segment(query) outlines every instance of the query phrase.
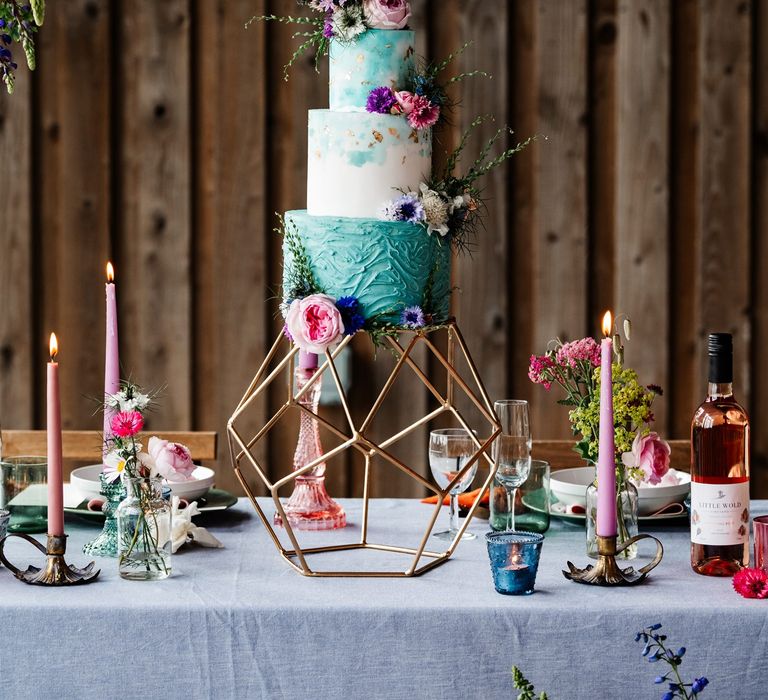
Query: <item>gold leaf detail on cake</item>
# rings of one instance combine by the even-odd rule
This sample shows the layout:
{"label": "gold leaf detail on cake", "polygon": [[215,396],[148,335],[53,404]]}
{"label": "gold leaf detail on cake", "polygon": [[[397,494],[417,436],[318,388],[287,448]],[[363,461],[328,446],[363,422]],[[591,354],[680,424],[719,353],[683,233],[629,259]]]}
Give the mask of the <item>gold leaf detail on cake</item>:
{"label": "gold leaf detail on cake", "polygon": [[350,129],[347,129],[345,133],[346,133],[346,135],[350,137],[354,137],[355,135],[354,131]]}
{"label": "gold leaf detail on cake", "polygon": [[374,129],[372,132],[374,138],[377,142],[381,143],[383,140],[383,135],[378,131]]}
{"label": "gold leaf detail on cake", "polygon": [[397,139],[400,139],[399,131],[395,128],[393,127],[389,127],[388,130],[389,134]]}
{"label": "gold leaf detail on cake", "polygon": [[322,153],[319,149],[315,151],[315,156],[317,159],[321,159],[322,157]]}
{"label": "gold leaf detail on cake", "polygon": [[406,157],[405,154],[402,158],[402,163],[400,164],[405,165],[406,161]]}
{"label": "gold leaf detail on cake", "polygon": [[413,47],[409,46],[406,51],[405,58],[407,59],[411,57],[415,52]]}
{"label": "gold leaf detail on cake", "polygon": [[415,143],[419,144],[419,138],[417,130],[413,129],[412,128],[410,135],[409,134],[409,139]]}
{"label": "gold leaf detail on cake", "polygon": [[363,63],[365,59],[364,54],[361,53],[357,55],[356,60],[359,63]]}

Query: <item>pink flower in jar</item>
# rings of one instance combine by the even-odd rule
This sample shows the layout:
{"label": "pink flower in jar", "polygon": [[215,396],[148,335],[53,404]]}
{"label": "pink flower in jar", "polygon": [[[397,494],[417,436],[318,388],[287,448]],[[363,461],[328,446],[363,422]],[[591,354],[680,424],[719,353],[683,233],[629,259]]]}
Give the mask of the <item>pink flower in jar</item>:
{"label": "pink flower in jar", "polygon": [[192,479],[192,474],[195,468],[188,448],[182,444],[170,442],[156,437],[151,437],[148,444],[148,452],[154,463],[154,471],[169,481],[173,482],[188,481]]}
{"label": "pink flower in jar", "polygon": [[655,432],[650,432],[644,436],[638,431],[633,443],[631,452],[625,452],[622,456],[622,462],[626,467],[640,469],[644,475],[643,480],[652,485],[660,484],[662,480],[669,470],[671,449],[668,443]]}
{"label": "pink flower in jar", "polygon": [[363,10],[366,22],[368,26],[374,29],[383,29],[390,30],[403,29],[406,25],[411,14],[409,0],[363,0]]}
{"label": "pink flower in jar", "polygon": [[333,298],[324,294],[314,294],[301,299],[294,300],[290,305],[286,319],[286,325],[291,336],[300,349],[311,353],[320,354],[325,352],[327,348],[338,343],[344,333],[345,327],[340,313],[336,306]]}
{"label": "pink flower in jar", "polygon": [[126,438],[131,437],[140,432],[143,427],[143,416],[137,411],[120,411],[111,418],[110,425],[113,434],[121,438]]}

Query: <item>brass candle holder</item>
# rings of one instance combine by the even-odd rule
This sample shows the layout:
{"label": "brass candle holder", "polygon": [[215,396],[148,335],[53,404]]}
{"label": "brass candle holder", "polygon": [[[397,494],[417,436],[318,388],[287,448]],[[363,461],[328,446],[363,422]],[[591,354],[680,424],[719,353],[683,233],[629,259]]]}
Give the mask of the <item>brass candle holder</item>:
{"label": "brass candle holder", "polygon": [[[567,564],[569,571],[563,571],[564,576],[569,580],[579,583],[604,586],[625,586],[638,584],[645,580],[649,572],[655,568],[661,561],[663,557],[663,545],[658,539],[648,534],[638,534],[617,547],[617,539],[616,535],[608,537],[597,536],[598,554],[598,562],[594,565],[589,565],[583,569],[576,568],[569,560]],[[616,556],[633,544],[644,539],[653,539],[656,543],[656,553],[652,561],[637,571],[632,566],[622,570],[616,561]]]}
{"label": "brass candle holder", "polygon": [[[91,583],[97,579],[100,570],[93,571],[96,562],[91,562],[85,567],[81,569],[68,565],[64,558],[66,546],[67,535],[47,535],[47,546],[42,545],[39,541],[23,533],[11,533],[0,540],[0,560],[14,575],[18,579],[28,584],[48,586],[75,585]],[[24,571],[17,568],[6,558],[4,548],[8,539],[15,536],[29,542],[46,555],[46,564],[42,569],[31,565]]]}

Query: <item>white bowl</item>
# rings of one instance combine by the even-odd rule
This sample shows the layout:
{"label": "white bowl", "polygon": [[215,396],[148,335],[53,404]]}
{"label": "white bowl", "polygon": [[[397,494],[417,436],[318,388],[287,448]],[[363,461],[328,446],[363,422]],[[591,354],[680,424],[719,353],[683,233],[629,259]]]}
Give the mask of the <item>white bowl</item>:
{"label": "white bowl", "polygon": [[[586,511],[586,488],[594,479],[594,467],[589,466],[560,470],[552,472],[550,482],[552,494],[557,500],[567,507],[577,505]],[[683,502],[688,494],[690,487],[690,474],[677,470],[669,470],[681,480],[679,484],[668,486],[646,486],[638,487],[638,515],[643,516],[651,515],[670,505]]]}
{"label": "white bowl", "polygon": [[[163,482],[170,487],[172,494],[189,501],[194,500],[202,496],[213,486],[215,479],[215,473],[212,469],[198,465],[193,472],[193,480],[181,482]],[[101,488],[99,475],[102,470],[102,464],[96,464],[83,467],[73,470],[70,477],[70,482],[73,488],[81,495],[84,501],[99,496]]]}

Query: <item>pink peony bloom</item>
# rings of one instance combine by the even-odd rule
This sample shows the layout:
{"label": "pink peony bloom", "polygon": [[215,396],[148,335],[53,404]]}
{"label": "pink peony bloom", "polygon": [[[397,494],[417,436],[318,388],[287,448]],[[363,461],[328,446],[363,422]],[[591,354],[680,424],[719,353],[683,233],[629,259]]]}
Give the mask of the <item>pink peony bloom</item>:
{"label": "pink peony bloom", "polygon": [[665,440],[661,439],[657,433],[653,432],[643,435],[638,431],[633,443],[631,452],[622,453],[622,462],[626,467],[640,469],[644,474],[643,480],[652,485],[659,485],[669,470],[670,464],[670,446]]}
{"label": "pink peony bloom", "polygon": [[341,315],[336,306],[333,298],[324,294],[314,294],[301,299],[296,299],[290,305],[286,319],[286,325],[296,344],[302,351],[319,354],[326,352],[327,348],[338,343],[344,333],[345,328]]}
{"label": "pink peony bloom", "polygon": [[564,344],[557,350],[556,357],[557,363],[561,365],[576,368],[578,361],[586,361],[596,367],[600,365],[601,359],[601,349],[597,342],[591,337],[587,337],[580,340],[569,342]]}
{"label": "pink peony bloom", "polygon": [[[396,91],[394,94],[399,109],[398,113],[409,114],[413,111],[414,103],[416,96],[412,93],[408,91]],[[395,114],[396,107],[392,107],[392,110]]]}
{"label": "pink peony bloom", "polygon": [[531,355],[528,376],[533,383],[540,384],[548,391],[551,387],[551,374],[548,370],[554,366],[554,364],[550,357],[545,355],[541,356]]}
{"label": "pink peony bloom", "polygon": [[732,584],[735,591],[739,593],[742,597],[763,599],[768,597],[768,574],[761,569],[755,568],[744,568],[737,572],[733,577]]}
{"label": "pink peony bloom", "polygon": [[408,0],[363,0],[363,11],[368,26],[374,29],[384,29],[391,30],[402,29],[406,26],[411,13]]}
{"label": "pink peony bloom", "polygon": [[113,434],[121,438],[132,437],[142,430],[144,421],[141,414],[137,411],[122,411],[115,414],[112,418],[110,424]]}
{"label": "pink peony bloom", "polygon": [[421,129],[431,127],[438,121],[440,114],[440,110],[439,106],[433,104],[425,97],[418,95],[413,95],[412,108],[406,119],[410,126],[415,129]]}
{"label": "pink peony bloom", "polygon": [[173,482],[188,481],[193,479],[192,474],[195,468],[188,448],[181,444],[167,441],[156,437],[151,437],[148,444],[148,452],[154,462],[154,471],[169,481]]}

